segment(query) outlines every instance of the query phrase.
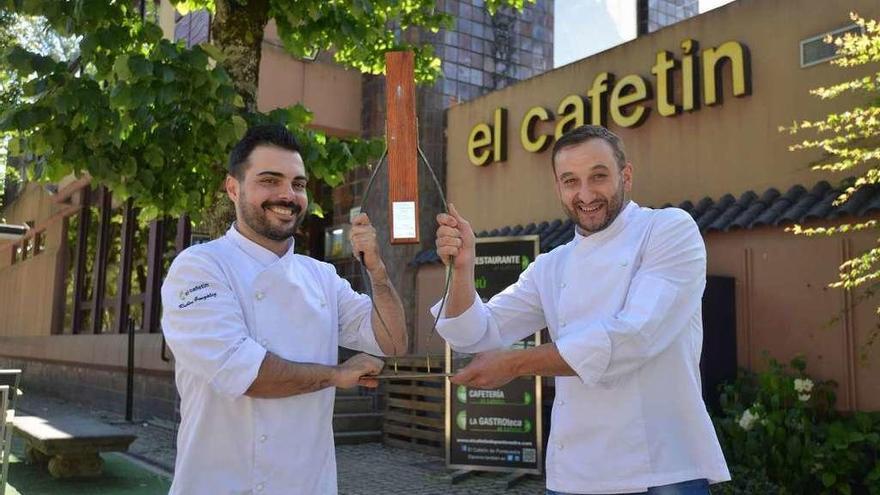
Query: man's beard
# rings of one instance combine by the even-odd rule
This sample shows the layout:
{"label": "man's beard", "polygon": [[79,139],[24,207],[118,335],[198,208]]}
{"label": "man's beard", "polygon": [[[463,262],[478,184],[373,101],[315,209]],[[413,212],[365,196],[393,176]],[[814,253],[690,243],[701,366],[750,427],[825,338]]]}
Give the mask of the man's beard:
{"label": "man's beard", "polygon": [[564,203],[562,205],[567,215],[578,227],[582,234],[588,235],[594,233],[600,232],[606,228],[615,220],[622,210],[626,200],[622,177],[618,189],[610,199],[597,199],[584,206],[588,208],[593,208],[600,205],[604,211],[604,217],[596,221],[589,221],[581,220],[577,206],[573,207]]}
{"label": "man's beard", "polygon": [[[242,217],[241,220],[252,230],[257,234],[274,241],[285,241],[292,237],[297,231],[305,217],[305,213],[299,205],[292,202],[274,202],[266,201],[258,207],[249,204],[243,192],[240,195],[240,201]],[[274,225],[267,216],[268,214],[266,209],[273,206],[278,206],[290,209],[295,216],[295,219],[282,225]]]}

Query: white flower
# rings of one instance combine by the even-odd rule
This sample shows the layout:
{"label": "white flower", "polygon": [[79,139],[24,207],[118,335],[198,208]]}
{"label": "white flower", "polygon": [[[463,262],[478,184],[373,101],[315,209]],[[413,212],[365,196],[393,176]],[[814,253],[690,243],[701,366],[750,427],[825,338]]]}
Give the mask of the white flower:
{"label": "white flower", "polygon": [[811,397],[810,394],[799,394],[798,397],[799,400],[803,402],[804,402],[808,401]]}
{"label": "white flower", "polygon": [[794,387],[796,391],[802,394],[808,394],[812,391],[814,383],[808,378],[804,379],[794,379]]}
{"label": "white flower", "polygon": [[752,413],[748,408],[742,415],[738,422],[739,425],[743,430],[748,431],[752,428],[755,422],[759,419],[759,415],[756,413]]}

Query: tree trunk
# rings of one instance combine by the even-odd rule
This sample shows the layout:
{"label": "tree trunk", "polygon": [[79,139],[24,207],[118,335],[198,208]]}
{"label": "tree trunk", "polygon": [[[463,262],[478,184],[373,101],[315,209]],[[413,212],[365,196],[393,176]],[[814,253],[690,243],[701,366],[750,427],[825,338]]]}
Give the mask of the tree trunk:
{"label": "tree trunk", "polygon": [[256,102],[261,54],[261,48],[265,27],[268,21],[269,0],[249,0],[243,3],[236,0],[216,0],[215,16],[213,20],[211,30],[213,43],[223,52],[226,58],[222,65],[231,77],[235,88],[242,97],[248,111],[256,111]]}
{"label": "tree trunk", "polygon": [[[222,65],[230,76],[236,90],[242,98],[248,112],[257,112],[257,95],[261,50],[265,27],[268,21],[269,0],[248,0],[244,2],[237,0],[215,0],[215,13],[211,27],[212,43],[218,47],[226,57]],[[196,229],[208,233],[213,239],[222,236],[235,218],[235,207],[221,190],[215,194],[215,202],[212,208],[206,211]]]}

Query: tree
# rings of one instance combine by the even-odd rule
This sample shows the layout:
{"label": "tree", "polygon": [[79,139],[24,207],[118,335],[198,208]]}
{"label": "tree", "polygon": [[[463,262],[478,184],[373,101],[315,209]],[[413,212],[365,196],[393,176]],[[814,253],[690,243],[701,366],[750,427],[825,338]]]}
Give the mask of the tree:
{"label": "tree", "polygon": [[[15,44],[19,44],[33,52],[44,55],[48,55],[60,60],[67,60],[73,52],[75,47],[74,40],[64,38],[57,35],[41,18],[17,15],[11,12],[0,11],[0,53],[7,51]],[[0,109],[9,108],[21,102],[23,80],[13,71],[9,71],[0,65]],[[21,180],[16,166],[7,166],[7,139],[0,134],[0,210],[6,201],[4,186],[9,183],[16,184]]]}
{"label": "tree", "polygon": [[[821,120],[797,122],[785,129],[792,134],[812,132],[818,136],[790,146],[790,150],[821,150],[824,157],[812,166],[814,170],[828,172],[853,172],[858,175],[836,200],[836,204],[843,204],[862,187],[880,184],[880,92],[880,71],[869,75],[811,91],[812,94],[822,99],[831,99],[852,93],[865,95],[865,103],[845,111],[827,115]],[[835,44],[840,57],[831,62],[844,68],[866,65],[876,67],[880,62],[880,23],[875,20],[866,20],[855,14],[850,15],[863,32],[856,34],[850,33],[835,39],[827,38],[826,42]],[[880,240],[878,245],[864,253],[845,261],[839,268],[839,279],[829,286],[850,291],[864,287],[861,300],[871,297],[880,283]],[[793,226],[790,230],[799,235],[812,236],[828,236],[879,228],[880,224],[875,219],[863,222],[847,223],[834,227],[807,228],[800,225]],[[870,336],[869,345],[880,337],[880,331],[876,330]],[[880,316],[880,305],[876,311]]]}
{"label": "tree", "polygon": [[[381,142],[356,139],[338,140],[307,128],[311,113],[300,105],[262,115],[255,105],[264,26],[274,18],[286,50],[299,56],[319,50],[333,50],[337,61],[365,72],[380,73],[384,70],[383,53],[393,49],[412,49],[416,54],[417,80],[428,83],[439,73],[439,60],[418,39],[419,29],[437,30],[451,22],[447,14],[434,11],[434,0],[297,0],[172,0],[181,12],[204,8],[213,12],[212,43],[189,48],[162,38],[161,29],[139,16],[138,1],[125,0],[0,0],[0,11],[42,16],[57,33],[78,40],[78,52],[70,63],[14,45],[0,63],[28,81],[23,88],[24,100],[11,106],[0,118],[0,131],[11,135],[10,150],[13,154],[32,153],[42,161],[42,177],[55,181],[70,173],[87,173],[121,197],[133,197],[144,218],[204,211],[211,202],[224,173],[222,165],[229,148],[251,124],[269,121],[283,123],[296,133],[304,147],[303,157],[311,176],[335,186],[343,180],[345,172],[381,152]],[[486,0],[490,11],[503,4],[521,7],[524,0]]]}

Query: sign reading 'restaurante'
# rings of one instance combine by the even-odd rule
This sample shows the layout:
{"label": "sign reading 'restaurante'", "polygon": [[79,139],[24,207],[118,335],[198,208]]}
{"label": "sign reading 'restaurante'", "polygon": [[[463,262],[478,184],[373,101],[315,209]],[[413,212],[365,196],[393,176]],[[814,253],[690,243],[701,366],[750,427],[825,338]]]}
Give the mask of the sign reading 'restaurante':
{"label": "sign reading 'restaurante'", "polygon": [[[714,48],[707,48],[700,52],[696,41],[687,39],[681,42],[681,60],[676,59],[671,52],[664,50],[656,53],[656,61],[651,70],[655,80],[656,93],[653,92],[649,81],[637,74],[626,75],[615,81],[614,75],[608,72],[596,74],[586,96],[575,94],[565,96],[558,104],[555,118],[551,109],[538,106],[530,108],[520,119],[520,143],[527,152],[537,153],[545,150],[566,131],[587,122],[596,125],[607,125],[608,114],[617,126],[628,128],[637,127],[647,119],[651,109],[642,104],[656,94],[655,109],[662,117],[672,117],[686,111],[691,112],[699,109],[701,103],[710,106],[722,103],[722,69],[726,62],[730,66],[732,94],[739,97],[751,94],[751,81],[749,51],[743,43],[728,41]],[[506,160],[507,108],[495,108],[492,124],[480,123],[472,128],[467,142],[469,161],[478,166]],[[556,121],[554,134],[537,133],[537,123]],[[673,82],[676,78],[682,82],[680,92],[674,91]],[[702,88],[702,99],[697,91],[698,86]],[[681,98],[674,98],[677,92]]]}

